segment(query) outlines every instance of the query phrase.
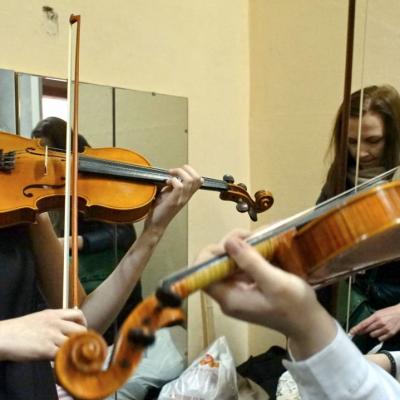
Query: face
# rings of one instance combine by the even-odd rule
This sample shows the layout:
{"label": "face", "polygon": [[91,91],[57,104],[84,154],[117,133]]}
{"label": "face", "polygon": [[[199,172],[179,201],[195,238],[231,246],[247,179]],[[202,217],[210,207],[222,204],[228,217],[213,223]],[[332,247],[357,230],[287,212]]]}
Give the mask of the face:
{"label": "face", "polygon": [[[382,118],[376,113],[367,112],[362,118],[361,125],[361,140],[359,158],[359,165],[361,170],[362,169],[381,166],[385,142],[384,137],[384,124]],[[349,123],[348,146],[349,152],[353,159],[356,160],[357,154],[358,128],[358,118],[350,118]]]}

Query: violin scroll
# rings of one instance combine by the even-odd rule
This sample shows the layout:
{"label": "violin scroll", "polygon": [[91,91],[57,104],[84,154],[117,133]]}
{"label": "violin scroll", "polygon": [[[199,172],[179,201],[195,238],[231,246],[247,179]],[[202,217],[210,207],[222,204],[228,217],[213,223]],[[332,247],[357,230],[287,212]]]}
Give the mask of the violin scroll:
{"label": "violin scroll", "polygon": [[247,212],[253,221],[257,221],[257,214],[266,211],[273,205],[274,201],[272,194],[268,191],[262,190],[257,191],[254,196],[254,201],[247,191],[247,187],[242,183],[234,184],[234,178],[230,175],[224,175],[223,179],[227,184],[227,190],[220,193],[220,199],[223,200],[232,201],[236,202],[236,207],[237,211],[242,213]]}
{"label": "violin scroll", "polygon": [[139,363],[144,349],[153,343],[155,339],[155,332],[163,327],[179,324],[184,320],[184,312],[178,307],[166,307],[154,296],[150,296],[140,303],[128,317],[122,326],[110,360],[105,369],[104,365],[107,355],[107,347],[103,338],[97,333],[93,331],[73,335],[65,342],[57,353],[55,361],[55,370],[58,381],[74,398],[82,400],[96,400],[105,398],[115,392],[130,376]]}

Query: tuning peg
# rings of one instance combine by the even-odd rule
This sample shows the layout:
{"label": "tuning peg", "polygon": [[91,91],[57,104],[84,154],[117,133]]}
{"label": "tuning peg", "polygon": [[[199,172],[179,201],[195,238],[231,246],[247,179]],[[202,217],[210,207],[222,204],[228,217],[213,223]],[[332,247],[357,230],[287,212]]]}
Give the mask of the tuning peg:
{"label": "tuning peg", "polygon": [[246,191],[247,191],[247,186],[246,185],[242,183],[238,183],[238,186],[242,188]]}
{"label": "tuning peg", "polygon": [[249,210],[249,205],[241,199],[239,199],[236,205],[236,207],[237,211],[241,213],[248,212]]}
{"label": "tuning peg", "polygon": [[144,329],[140,328],[135,328],[129,330],[127,338],[131,344],[143,347],[147,347],[153,344],[155,340],[155,338],[154,334],[150,333],[146,333]]}
{"label": "tuning peg", "polygon": [[182,299],[170,290],[169,288],[159,287],[156,291],[156,297],[163,307],[171,307],[175,308],[180,307],[182,303]]}
{"label": "tuning peg", "polygon": [[255,210],[253,209],[255,208],[250,208],[248,211],[248,213],[252,221],[256,222],[257,220],[257,214]]}
{"label": "tuning peg", "polygon": [[234,183],[234,179],[232,175],[225,174],[223,177],[223,180],[227,183],[232,184]]}

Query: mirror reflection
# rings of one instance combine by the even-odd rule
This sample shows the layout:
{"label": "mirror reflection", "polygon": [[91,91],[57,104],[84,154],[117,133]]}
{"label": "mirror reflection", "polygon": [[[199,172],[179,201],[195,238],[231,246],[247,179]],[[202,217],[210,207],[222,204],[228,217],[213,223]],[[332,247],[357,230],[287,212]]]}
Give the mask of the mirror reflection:
{"label": "mirror reflection", "polygon": [[[79,132],[93,148],[110,147],[115,146],[132,150],[144,156],[152,165],[167,169],[187,163],[187,98],[123,89],[85,83],[80,83],[79,94]],[[66,120],[67,116],[67,94],[66,81],[58,79],[38,76],[6,70],[0,70],[0,111],[0,130],[14,132],[26,137],[31,137],[32,131],[40,120],[53,116]],[[177,269],[187,264],[187,211],[183,210],[173,221],[143,275],[142,283],[144,296],[153,292],[156,285],[161,279]],[[140,233],[142,227],[140,222],[135,224],[136,232]]]}

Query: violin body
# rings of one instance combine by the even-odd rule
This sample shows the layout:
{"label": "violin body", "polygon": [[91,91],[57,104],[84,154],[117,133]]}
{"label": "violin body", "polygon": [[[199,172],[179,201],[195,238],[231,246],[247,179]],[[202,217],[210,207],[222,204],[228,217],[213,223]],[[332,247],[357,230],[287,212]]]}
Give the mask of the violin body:
{"label": "violin body", "polygon": [[302,277],[315,288],[330,284],[352,273],[396,259],[400,257],[400,181],[395,181],[381,185],[352,197],[348,199],[321,217],[316,219],[299,229],[292,229],[276,238],[276,242],[272,254],[266,255],[271,262],[290,272],[294,273]]}
{"label": "violin body", "polygon": [[[0,140],[4,158],[8,154],[8,170],[0,169],[2,186],[7,189],[8,196],[2,196],[0,200],[0,212],[3,227],[21,223],[31,223],[35,221],[37,213],[54,209],[62,208],[64,204],[65,180],[65,155],[61,152],[49,151],[46,161],[45,148],[40,145],[39,140],[27,139],[13,134],[1,133]],[[113,178],[99,174],[79,173],[78,186],[78,202],[79,210],[85,214],[86,218],[101,220],[107,222],[132,222],[145,217],[157,192],[157,188],[154,184]],[[92,149],[87,147],[82,155],[118,162],[122,161],[147,166],[151,165],[146,159],[133,151],[115,148]]]}

